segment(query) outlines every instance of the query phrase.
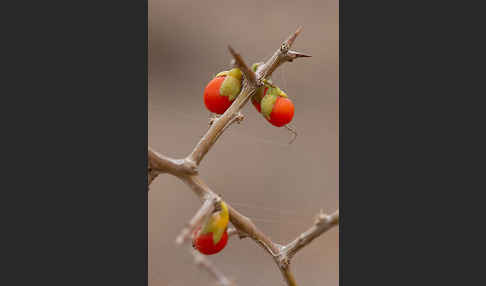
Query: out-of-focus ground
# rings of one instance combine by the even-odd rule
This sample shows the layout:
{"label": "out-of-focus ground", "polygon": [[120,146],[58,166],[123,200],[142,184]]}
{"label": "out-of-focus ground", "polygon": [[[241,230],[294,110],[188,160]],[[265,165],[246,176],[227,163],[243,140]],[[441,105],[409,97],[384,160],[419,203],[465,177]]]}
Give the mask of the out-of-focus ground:
{"label": "out-of-focus ground", "polygon": [[[208,112],[203,105],[203,89],[214,74],[228,67],[231,58],[227,50],[228,43],[238,51],[249,64],[266,59],[278,48],[281,42],[300,25],[305,27],[292,48],[314,56],[286,64],[274,73],[273,80],[293,99],[296,109],[293,125],[298,129],[298,139],[291,145],[286,145],[291,137],[286,129],[271,126],[248,104],[243,110],[246,119],[239,125],[235,124],[225,132],[200,165],[200,175],[216,192],[244,214],[248,216],[276,242],[287,243],[309,227],[320,209],[329,214],[338,208],[338,0],[308,1],[217,1],[149,0],[149,86],[148,143],[155,150],[173,157],[182,157],[188,154],[208,128]],[[161,175],[152,185],[149,194],[149,286],[215,285],[215,281],[206,273],[195,266],[187,248],[176,248],[174,241],[180,230],[200,206],[200,202],[190,189],[173,176]],[[281,275],[271,258],[250,239],[231,239],[224,252],[209,258],[228,276],[235,279],[239,286],[284,285]],[[291,264],[298,283],[307,286],[338,285],[339,229],[334,228],[317,239],[295,256]]]}

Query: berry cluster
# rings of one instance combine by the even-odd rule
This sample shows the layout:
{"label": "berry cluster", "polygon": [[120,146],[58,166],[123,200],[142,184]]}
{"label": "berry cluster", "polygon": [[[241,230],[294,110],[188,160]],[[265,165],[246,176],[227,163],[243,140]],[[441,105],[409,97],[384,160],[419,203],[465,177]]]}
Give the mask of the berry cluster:
{"label": "berry cluster", "polygon": [[[262,88],[258,90],[252,98],[252,103],[259,112],[274,126],[281,127],[290,123],[294,115],[294,105],[285,92],[267,80]],[[231,105],[234,100],[241,90],[242,80],[242,73],[237,67],[228,71],[219,72],[207,85],[204,92],[204,103],[208,110],[214,113],[223,114]],[[252,68],[255,72],[259,64],[254,64]]]}

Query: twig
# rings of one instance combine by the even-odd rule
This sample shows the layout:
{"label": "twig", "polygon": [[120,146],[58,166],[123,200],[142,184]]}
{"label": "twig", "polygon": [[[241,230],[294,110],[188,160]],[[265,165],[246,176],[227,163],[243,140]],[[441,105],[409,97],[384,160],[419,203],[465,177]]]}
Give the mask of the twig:
{"label": "twig", "polygon": [[279,49],[275,51],[275,52],[270,59],[266,61],[263,65],[259,65],[257,71],[256,70],[257,79],[266,79],[270,78],[273,72],[282,64],[286,62],[291,62],[295,59],[302,57],[310,57],[310,55],[304,54],[300,52],[290,50],[295,40],[300,33],[303,27],[299,27],[285,42],[283,42]]}
{"label": "twig", "polygon": [[255,73],[247,66],[245,62],[239,54],[235,52],[233,48],[230,46],[227,47],[234,58],[235,62],[234,63],[242,72],[247,80],[254,86],[258,85],[258,84]]}
{"label": "twig", "polygon": [[285,125],[285,127],[291,134],[292,132],[293,137],[292,138],[289,142],[289,144],[292,144],[297,137],[297,132],[294,127],[288,126],[290,125]]}
{"label": "twig", "polygon": [[313,226],[306,231],[301,234],[294,240],[287,245],[283,247],[282,251],[282,255],[286,256],[290,259],[300,250],[311,242],[320,235],[334,226],[338,225],[339,221],[339,210],[330,215],[326,215],[321,211],[318,216]]}
{"label": "twig", "polygon": [[288,244],[282,247],[281,251],[277,259],[280,268],[283,273],[290,272],[289,268],[291,260],[296,253],[311,242],[316,238],[334,226],[338,225],[339,219],[339,211],[337,211],[331,215],[324,214],[321,210],[314,224],[311,228],[306,231],[302,233],[294,240]]}
{"label": "twig", "polygon": [[194,261],[196,265],[208,272],[211,276],[217,280],[220,285],[225,286],[236,286],[236,284],[231,280],[226,277],[212,262],[203,255],[198,252],[195,250],[191,250],[192,253],[194,257]]}
{"label": "twig", "polygon": [[282,274],[286,281],[289,286],[296,286],[297,284],[293,275],[290,269],[290,264],[291,260],[296,253],[311,242],[316,238],[332,227],[338,224],[339,218],[339,211],[337,211],[330,216],[326,215],[321,211],[316,220],[313,226],[308,230],[299,235],[295,240],[286,245],[281,248],[281,251],[277,257],[275,257],[276,262],[280,269]]}
{"label": "twig", "polygon": [[195,231],[195,229],[204,223],[209,217],[215,209],[217,200],[217,196],[211,196],[206,199],[200,208],[193,217],[183,229],[176,239],[176,244],[180,245],[190,238],[191,234]]}

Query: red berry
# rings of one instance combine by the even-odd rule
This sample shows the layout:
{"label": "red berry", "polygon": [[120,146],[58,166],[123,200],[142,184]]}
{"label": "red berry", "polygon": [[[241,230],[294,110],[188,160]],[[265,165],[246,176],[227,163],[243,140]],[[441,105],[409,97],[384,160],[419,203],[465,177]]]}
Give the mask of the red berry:
{"label": "red berry", "polygon": [[271,113],[270,114],[270,119],[267,120],[273,125],[279,127],[286,125],[291,122],[292,119],[294,114],[294,106],[292,102],[289,98],[283,97],[278,97],[274,105]]}
{"label": "red berry", "polygon": [[228,96],[224,96],[220,95],[220,88],[226,76],[222,76],[220,77],[216,77],[211,80],[206,87],[204,93],[204,102],[207,109],[214,113],[223,114],[230,106],[232,102],[230,101]]}
{"label": "red berry", "polygon": [[[226,245],[228,240],[228,236],[226,228],[219,242],[215,245],[213,241],[213,234],[212,232],[204,234],[200,234],[196,236],[193,240],[193,247],[197,249],[200,252],[206,255],[211,255],[220,252]],[[198,231],[195,233],[199,233],[199,229]]]}

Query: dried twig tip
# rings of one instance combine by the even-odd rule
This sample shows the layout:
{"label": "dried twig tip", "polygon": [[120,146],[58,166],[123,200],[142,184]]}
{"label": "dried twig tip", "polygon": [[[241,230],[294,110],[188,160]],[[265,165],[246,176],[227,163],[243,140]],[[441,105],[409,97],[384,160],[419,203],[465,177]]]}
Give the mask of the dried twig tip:
{"label": "dried twig tip", "polygon": [[285,128],[291,132],[293,136],[291,140],[290,139],[289,144],[292,144],[295,140],[297,137],[297,133],[295,129],[295,128],[288,126],[290,125],[285,125]]}
{"label": "dried twig tip", "polygon": [[303,26],[299,26],[295,32],[294,34],[297,36],[300,34],[303,28]]}
{"label": "dried twig tip", "polygon": [[301,25],[287,40],[285,43],[288,47],[289,48],[291,47],[297,37],[301,32],[303,28]]}
{"label": "dried twig tip", "polygon": [[231,54],[235,57],[237,56],[237,54],[234,50],[229,44],[228,47],[228,48]]}

